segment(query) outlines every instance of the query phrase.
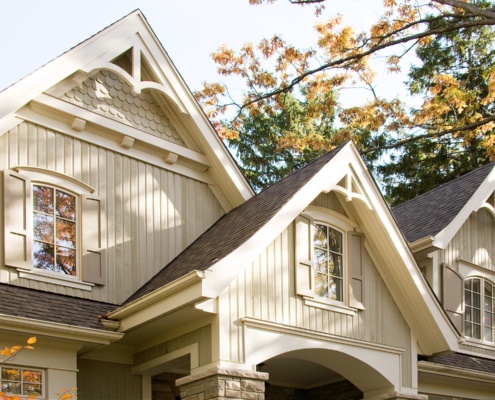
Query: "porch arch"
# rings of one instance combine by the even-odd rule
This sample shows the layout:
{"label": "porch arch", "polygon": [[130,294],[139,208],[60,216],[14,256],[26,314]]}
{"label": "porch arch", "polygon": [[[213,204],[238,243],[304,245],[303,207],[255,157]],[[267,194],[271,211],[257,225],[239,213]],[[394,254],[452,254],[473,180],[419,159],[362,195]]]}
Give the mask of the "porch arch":
{"label": "porch arch", "polygon": [[333,337],[318,338],[311,335],[302,336],[292,332],[272,331],[245,325],[245,338],[246,364],[255,369],[268,360],[279,358],[289,358],[293,360],[301,360],[317,364],[335,372],[343,377],[363,392],[365,397],[394,392],[412,392],[412,388],[402,388],[402,355],[404,351],[398,348],[357,341],[349,338]]}

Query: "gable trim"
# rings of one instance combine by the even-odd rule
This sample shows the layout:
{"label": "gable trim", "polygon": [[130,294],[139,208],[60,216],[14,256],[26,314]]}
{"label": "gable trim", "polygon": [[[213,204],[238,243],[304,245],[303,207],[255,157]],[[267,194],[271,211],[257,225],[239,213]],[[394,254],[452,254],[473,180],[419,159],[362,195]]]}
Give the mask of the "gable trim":
{"label": "gable trim", "polygon": [[433,243],[434,246],[443,249],[448,245],[472,213],[477,211],[484,206],[486,200],[495,189],[495,169],[494,167],[472,196],[461,210],[450,223],[435,236]]}

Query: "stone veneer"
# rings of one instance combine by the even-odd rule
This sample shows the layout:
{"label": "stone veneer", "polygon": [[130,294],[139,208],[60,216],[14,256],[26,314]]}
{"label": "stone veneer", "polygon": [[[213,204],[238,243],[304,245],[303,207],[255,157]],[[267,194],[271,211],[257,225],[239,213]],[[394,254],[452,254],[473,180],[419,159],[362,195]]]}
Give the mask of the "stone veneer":
{"label": "stone veneer", "polygon": [[269,378],[267,373],[230,369],[225,369],[217,367],[198,374],[187,376],[176,380],[176,384],[180,389],[181,400],[222,400],[226,399],[233,400],[264,400],[265,396],[265,381]]}

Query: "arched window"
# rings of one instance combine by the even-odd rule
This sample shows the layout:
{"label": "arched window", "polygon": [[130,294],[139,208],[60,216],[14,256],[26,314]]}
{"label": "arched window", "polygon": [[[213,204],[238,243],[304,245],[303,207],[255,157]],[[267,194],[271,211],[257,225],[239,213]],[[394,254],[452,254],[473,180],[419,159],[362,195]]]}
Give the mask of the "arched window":
{"label": "arched window", "polygon": [[494,284],[482,277],[469,278],[465,280],[465,336],[484,341],[495,342],[495,288]]}
{"label": "arched window", "polygon": [[314,259],[315,281],[315,295],[337,301],[343,301],[344,297],[344,280],[343,267],[344,263],[343,248],[343,233],[330,226],[322,224],[314,224]]}
{"label": "arched window", "polygon": [[72,276],[76,276],[78,271],[77,253],[78,249],[77,220],[77,205],[76,196],[64,190],[49,186],[33,184],[33,267],[44,270]]}

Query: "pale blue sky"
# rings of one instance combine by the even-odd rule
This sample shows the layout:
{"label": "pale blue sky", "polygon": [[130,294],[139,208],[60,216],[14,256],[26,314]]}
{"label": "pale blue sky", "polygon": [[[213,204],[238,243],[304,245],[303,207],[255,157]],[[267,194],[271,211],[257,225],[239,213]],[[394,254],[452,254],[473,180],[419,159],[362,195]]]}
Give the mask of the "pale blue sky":
{"label": "pale blue sky", "polygon": [[[81,1],[61,0],[2,0],[0,7],[0,52],[2,59],[0,70],[0,90],[8,86],[79,43],[137,8],[141,9],[192,91],[198,89],[204,80],[213,81],[221,79],[217,76],[210,54],[224,43],[237,50],[246,41],[256,42],[277,32],[290,42],[301,47],[308,47],[315,42],[316,35],[313,28],[315,20],[312,7],[301,7],[289,4],[288,0],[278,0],[276,4],[249,7],[248,0],[89,0]],[[323,18],[327,18],[332,14],[340,13],[351,18],[353,23],[361,30],[380,13],[381,0],[329,0]],[[390,90],[401,83],[387,84]]]}

